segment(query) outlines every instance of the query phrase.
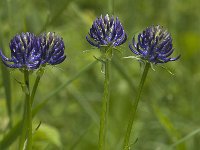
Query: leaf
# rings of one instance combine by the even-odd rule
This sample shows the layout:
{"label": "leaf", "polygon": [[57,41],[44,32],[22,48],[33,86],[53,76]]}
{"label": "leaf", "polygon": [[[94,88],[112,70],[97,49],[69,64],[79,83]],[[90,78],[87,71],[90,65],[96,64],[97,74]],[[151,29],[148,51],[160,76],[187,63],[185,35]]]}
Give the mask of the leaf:
{"label": "leaf", "polygon": [[33,149],[40,149],[41,145],[41,144],[46,143],[54,145],[59,148],[61,148],[62,147],[61,138],[58,130],[55,128],[49,125],[45,124],[41,124],[39,128],[35,133],[33,136]]}

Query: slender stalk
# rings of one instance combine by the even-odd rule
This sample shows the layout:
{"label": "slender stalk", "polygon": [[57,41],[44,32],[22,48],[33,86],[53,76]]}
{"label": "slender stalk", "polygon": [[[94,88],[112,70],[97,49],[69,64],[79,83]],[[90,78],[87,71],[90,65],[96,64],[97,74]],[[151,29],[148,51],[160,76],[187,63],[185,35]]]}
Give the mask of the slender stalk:
{"label": "slender stalk", "polygon": [[25,143],[27,134],[28,123],[27,118],[28,120],[28,112],[27,112],[28,110],[27,105],[28,107],[29,96],[30,98],[29,93],[29,74],[27,70],[25,70],[24,73],[24,81],[25,85],[22,85],[22,89],[25,94],[24,108],[23,117],[23,122],[21,135],[19,143],[19,150],[23,150],[24,148]]}
{"label": "slender stalk", "polygon": [[180,144],[185,142],[191,138],[194,138],[194,136],[200,133],[200,128],[197,129],[191,132],[184,137],[178,140],[173,144],[169,147],[170,148],[166,150],[173,150],[177,145],[181,145]]}
{"label": "slender stalk", "polygon": [[27,125],[26,124],[27,120],[26,122],[27,118],[26,115],[27,117],[27,101],[25,97],[24,105],[24,109],[22,123],[21,129],[22,127],[21,132],[21,133],[19,141],[19,150],[23,150],[23,148],[26,138]]}
{"label": "slender stalk", "polygon": [[138,105],[141,95],[141,94],[143,87],[145,81],[148,73],[148,71],[150,67],[150,63],[146,63],[141,79],[139,85],[138,91],[135,102],[134,103],[132,106],[131,110],[130,115],[128,126],[126,132],[125,138],[124,141],[124,145],[123,150],[128,150],[130,149],[129,146],[130,135],[131,133],[133,122],[134,121],[136,112]]}
{"label": "slender stalk", "polygon": [[103,150],[105,146],[105,138],[106,128],[107,114],[109,99],[110,92],[109,83],[110,82],[109,71],[110,61],[108,60],[107,59],[104,63],[105,71],[104,88],[104,93],[102,101],[102,109],[100,121],[99,139],[99,150]]}
{"label": "slender stalk", "polygon": [[[29,74],[29,73],[26,69],[24,72],[24,80],[25,84],[24,91],[26,97],[25,98],[24,108],[23,119],[23,127],[22,129],[19,147],[19,150],[20,150],[24,149],[24,145],[25,145],[27,150],[32,148],[32,106],[35,94],[36,93],[39,82],[43,73],[38,75],[35,81],[33,89],[30,95]],[[27,143],[26,141],[27,138]]]}
{"label": "slender stalk", "polygon": [[30,98],[31,106],[32,106],[34,99],[37,89],[39,82],[41,78],[41,75],[37,75],[33,88],[31,94]]}
{"label": "slender stalk", "polygon": [[32,111],[31,102],[30,95],[29,80],[29,74],[28,70],[25,70],[24,73],[24,79],[26,87],[25,93],[26,97],[26,102],[27,106],[26,107],[27,111],[26,111],[27,113],[26,118],[27,116],[26,120],[27,128],[27,137],[26,150],[31,150],[32,148]]}

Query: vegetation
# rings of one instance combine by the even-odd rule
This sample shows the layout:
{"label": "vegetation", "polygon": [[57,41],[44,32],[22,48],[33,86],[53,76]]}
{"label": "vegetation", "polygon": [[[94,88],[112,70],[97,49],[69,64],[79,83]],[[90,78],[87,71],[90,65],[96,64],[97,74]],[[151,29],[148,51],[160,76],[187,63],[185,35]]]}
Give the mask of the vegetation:
{"label": "vegetation", "polygon": [[[106,132],[106,150],[121,150],[123,147],[123,142],[128,122],[131,106],[136,96],[136,93],[144,66],[137,61],[130,59],[122,59],[133,54],[128,47],[133,37],[149,26],[158,24],[164,26],[171,34],[175,51],[174,57],[181,53],[181,58],[174,63],[170,62],[164,65],[167,70],[158,65],[154,67],[154,71],[150,68],[148,74],[143,90],[136,115],[130,140],[131,144],[131,149],[148,150],[197,150],[200,146],[200,112],[199,108],[200,104],[200,96],[199,92],[200,84],[200,65],[199,61],[200,51],[200,21],[199,0],[186,1],[174,0],[103,0],[99,1],[89,0],[84,0],[80,1],[76,0],[36,0],[32,1],[20,0],[0,0],[0,47],[7,57],[10,55],[9,44],[10,40],[18,33],[29,31],[38,35],[44,32],[55,32],[62,37],[66,47],[65,50],[67,57],[63,63],[54,67],[47,66],[38,86],[33,105],[33,149],[38,150],[46,149],[51,150],[96,150],[98,146],[99,123],[104,84],[104,76],[101,71],[101,63],[94,58],[100,56],[99,49],[91,49],[91,45],[87,42],[85,38],[95,18],[101,15],[111,14],[118,16],[128,36],[127,42],[119,48],[121,52],[115,51],[112,60],[110,68],[110,98],[108,114],[108,122]],[[20,71],[6,68],[1,62],[0,66],[0,150],[14,150],[18,148],[19,142],[19,136],[22,123],[21,119],[23,115],[24,103],[24,94],[19,83],[23,81],[23,76]],[[36,73],[30,77],[30,84],[34,84]],[[167,71],[170,70],[173,75]]]}

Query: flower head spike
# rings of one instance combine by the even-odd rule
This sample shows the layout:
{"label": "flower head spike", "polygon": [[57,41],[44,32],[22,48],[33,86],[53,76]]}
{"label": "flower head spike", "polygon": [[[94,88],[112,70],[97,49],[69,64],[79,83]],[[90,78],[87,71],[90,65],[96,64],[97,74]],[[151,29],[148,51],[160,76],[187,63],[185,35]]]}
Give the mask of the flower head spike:
{"label": "flower head spike", "polygon": [[35,35],[29,32],[27,32],[25,33],[17,34],[10,42],[11,58],[7,58],[0,50],[0,55],[4,64],[8,67],[13,68],[17,68],[21,69],[32,70],[37,69],[40,65],[41,59],[41,54],[38,47],[37,47]]}
{"label": "flower head spike", "polygon": [[121,23],[118,18],[114,19],[114,17],[109,17],[108,13],[105,17],[100,16],[100,18],[98,18],[94,21],[89,33],[89,36],[86,36],[87,41],[93,46],[100,48],[102,46],[110,46],[114,47],[118,46],[122,44],[126,41],[127,37],[127,36]]}
{"label": "flower head spike", "polygon": [[44,33],[39,36],[37,41],[39,46],[40,46],[40,50],[42,51],[42,60],[41,64],[47,64],[54,65],[62,63],[65,60],[66,56],[64,53],[65,46],[63,41],[61,37],[57,36],[56,34],[52,32],[47,32],[49,33]]}
{"label": "flower head spike", "polygon": [[180,58],[180,55],[174,58],[171,58],[170,56],[173,52],[174,50],[172,44],[172,39],[170,34],[162,27],[158,25],[156,26],[147,27],[143,32],[138,35],[137,42],[135,41],[135,37],[133,37],[132,45],[131,43],[129,46],[129,47],[133,53],[137,55],[142,59],[154,64],[162,63],[166,63],[170,61],[174,61]]}

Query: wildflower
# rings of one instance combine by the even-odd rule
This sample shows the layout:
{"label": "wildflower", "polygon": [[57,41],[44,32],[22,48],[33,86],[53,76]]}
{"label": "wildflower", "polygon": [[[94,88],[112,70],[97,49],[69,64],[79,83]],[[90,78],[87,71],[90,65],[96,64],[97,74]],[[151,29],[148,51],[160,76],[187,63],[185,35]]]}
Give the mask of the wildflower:
{"label": "wildflower", "polygon": [[109,46],[114,47],[118,46],[122,44],[126,41],[127,37],[127,36],[121,23],[117,17],[115,21],[113,16],[110,18],[108,14],[103,18],[102,15],[94,21],[89,33],[88,32],[89,36],[86,36],[87,41],[93,46],[100,48],[100,47],[105,46]]}
{"label": "wildflower", "polygon": [[50,65],[54,65],[62,63],[65,60],[66,56],[64,53],[65,46],[63,41],[61,37],[57,36],[56,34],[52,32],[47,32],[49,33],[44,33],[39,36],[37,41],[40,48],[42,54],[41,58],[42,60],[41,65],[50,64]]}
{"label": "wildflower", "polygon": [[138,35],[137,42],[135,41],[135,37],[133,37],[132,44],[129,45],[129,47],[134,54],[138,55],[141,59],[149,62],[155,64],[162,63],[166,63],[170,61],[174,61],[180,58],[180,55],[174,58],[172,58],[169,56],[173,53],[174,49],[173,48],[171,35],[162,27],[158,25],[156,26],[147,27],[143,32]]}
{"label": "wildflower", "polygon": [[25,33],[17,34],[10,42],[11,58],[7,58],[0,50],[0,55],[4,64],[8,67],[11,68],[16,68],[29,70],[33,70],[39,68],[41,60],[41,54],[39,49],[36,43],[36,36],[33,34],[29,32],[27,32]]}
{"label": "wildflower", "polygon": [[4,64],[8,67],[11,68],[16,68],[28,70],[34,70],[39,68],[43,65],[44,66],[47,64],[54,65],[58,64],[64,61],[66,57],[67,56],[63,53],[65,48],[64,43],[61,37],[58,36],[51,32],[47,33],[44,33],[38,37],[36,37],[33,33],[27,32],[25,33],[18,34],[10,41],[11,58],[7,58],[0,50],[0,55]]}

